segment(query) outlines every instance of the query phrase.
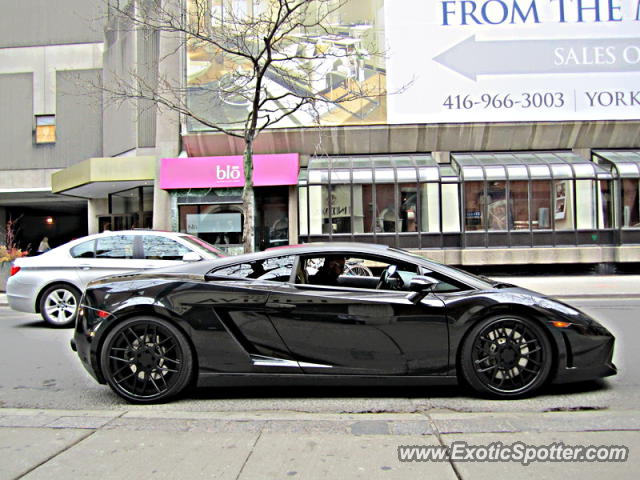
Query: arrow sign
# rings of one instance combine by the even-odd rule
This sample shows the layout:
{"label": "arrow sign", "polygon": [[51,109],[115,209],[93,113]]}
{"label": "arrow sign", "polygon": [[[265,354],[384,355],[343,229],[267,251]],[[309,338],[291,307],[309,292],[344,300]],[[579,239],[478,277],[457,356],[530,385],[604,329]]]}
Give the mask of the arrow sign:
{"label": "arrow sign", "polygon": [[481,75],[561,74],[574,73],[608,73],[640,71],[640,38],[586,39],[562,40],[525,40],[477,41],[474,35],[433,58],[436,62],[474,81]]}

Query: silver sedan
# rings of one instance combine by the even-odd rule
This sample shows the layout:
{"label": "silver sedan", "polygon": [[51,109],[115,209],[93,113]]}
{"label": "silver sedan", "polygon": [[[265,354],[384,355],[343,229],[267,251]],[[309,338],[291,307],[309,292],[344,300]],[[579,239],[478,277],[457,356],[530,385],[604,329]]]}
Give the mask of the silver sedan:
{"label": "silver sedan", "polygon": [[222,257],[220,250],[194,236],[180,233],[139,230],[123,231],[105,232],[74,240],[35,257],[18,258],[14,261],[6,289],[9,306],[18,311],[41,314],[43,319],[52,326],[61,327],[72,326],[76,319],[81,293],[90,281],[100,277],[131,271],[171,266],[185,262]]}

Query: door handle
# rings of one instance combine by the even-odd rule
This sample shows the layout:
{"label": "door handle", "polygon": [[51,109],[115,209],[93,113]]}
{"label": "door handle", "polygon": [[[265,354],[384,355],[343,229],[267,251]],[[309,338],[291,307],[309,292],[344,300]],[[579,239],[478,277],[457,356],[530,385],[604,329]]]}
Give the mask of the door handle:
{"label": "door handle", "polygon": [[276,302],[266,302],[266,307],[270,308],[281,309],[292,310],[296,308],[295,304],[282,303]]}
{"label": "door handle", "polygon": [[91,266],[89,265],[81,265],[80,268],[82,270],[90,270],[91,268]]}

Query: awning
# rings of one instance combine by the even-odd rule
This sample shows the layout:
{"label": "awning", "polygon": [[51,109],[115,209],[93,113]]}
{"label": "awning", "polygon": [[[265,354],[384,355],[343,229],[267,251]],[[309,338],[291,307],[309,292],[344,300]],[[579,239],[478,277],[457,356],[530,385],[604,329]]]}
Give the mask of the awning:
{"label": "awning", "polygon": [[631,178],[640,179],[640,151],[634,151],[628,150],[626,151],[597,151],[593,152],[596,157],[605,161],[612,165],[617,172],[620,178]]}
{"label": "awning", "polygon": [[113,157],[91,158],[60,171],[53,173],[51,178],[52,192],[72,196],[86,198],[106,198],[109,194],[140,186],[153,186],[155,177],[156,165],[156,157],[148,156],[133,156],[131,157]]}
{"label": "awning", "polygon": [[513,153],[470,153],[452,154],[452,163],[460,174],[463,181],[532,180],[559,179],[591,179],[606,180],[612,178],[611,171],[572,152],[515,152]]}
{"label": "awning", "polygon": [[430,154],[414,155],[345,156],[311,157],[307,169],[301,171],[298,181],[298,185],[303,186],[309,184],[344,184],[348,183],[359,184],[387,183],[424,182],[435,182],[458,181],[457,174],[447,165],[439,165]]}

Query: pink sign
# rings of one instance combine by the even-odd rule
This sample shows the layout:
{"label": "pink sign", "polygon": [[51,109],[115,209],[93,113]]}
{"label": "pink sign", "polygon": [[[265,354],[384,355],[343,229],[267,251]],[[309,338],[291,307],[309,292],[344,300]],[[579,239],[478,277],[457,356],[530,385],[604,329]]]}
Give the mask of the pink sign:
{"label": "pink sign", "polygon": [[[167,158],[161,159],[160,180],[161,189],[208,188],[240,187],[244,186],[243,156],[220,156],[218,157],[203,157]],[[299,168],[299,154],[273,154],[269,155],[253,155],[253,182],[255,186],[296,185],[297,181]]]}
{"label": "pink sign", "polygon": [[253,180],[254,186],[296,185],[298,181],[299,169],[299,155],[295,153],[288,154],[253,155]]}

